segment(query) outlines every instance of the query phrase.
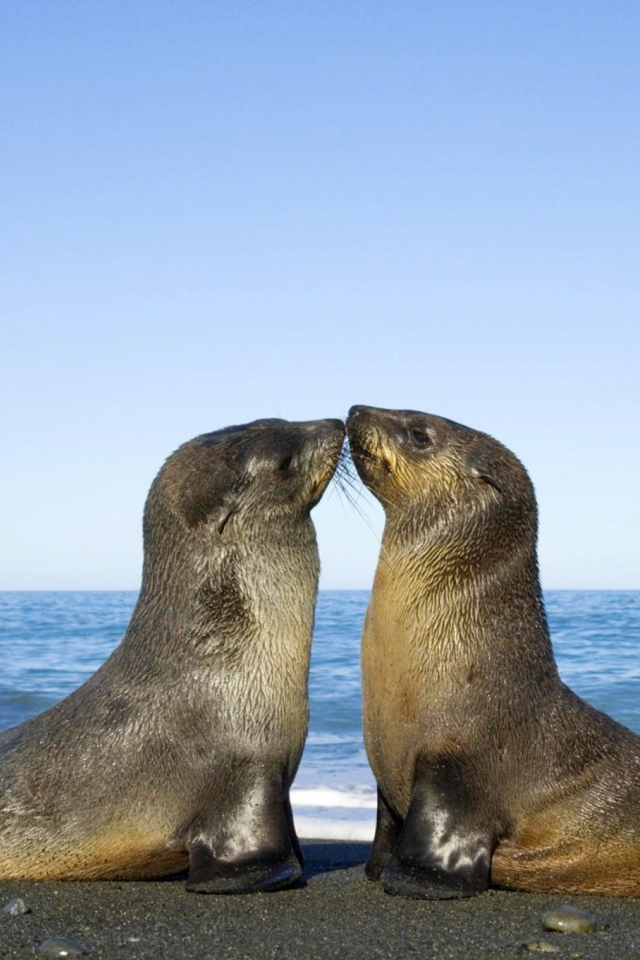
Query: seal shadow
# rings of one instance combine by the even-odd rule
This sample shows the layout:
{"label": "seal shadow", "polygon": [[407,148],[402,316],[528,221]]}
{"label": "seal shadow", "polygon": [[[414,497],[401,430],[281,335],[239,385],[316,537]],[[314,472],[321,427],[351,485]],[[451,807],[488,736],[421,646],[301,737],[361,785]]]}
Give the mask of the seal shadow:
{"label": "seal shadow", "polygon": [[359,866],[364,866],[370,854],[372,844],[362,841],[319,840],[306,841],[302,840],[301,845],[305,860],[303,875],[305,881],[317,875],[348,869]]}
{"label": "seal shadow", "polygon": [[[306,886],[307,881],[315,876],[361,866],[363,868],[370,855],[372,843],[363,841],[323,840],[302,840],[301,845],[304,856],[303,876],[294,887],[299,888]],[[153,883],[174,883],[188,880],[188,870],[185,870],[155,879]],[[118,881],[119,885],[127,881]]]}

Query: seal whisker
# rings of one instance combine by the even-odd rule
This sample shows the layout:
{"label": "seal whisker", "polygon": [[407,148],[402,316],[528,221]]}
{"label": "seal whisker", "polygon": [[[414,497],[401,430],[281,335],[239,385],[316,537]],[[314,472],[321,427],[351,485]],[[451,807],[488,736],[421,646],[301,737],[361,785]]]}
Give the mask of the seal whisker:
{"label": "seal whisker", "polygon": [[[378,541],[379,534],[365,508],[368,503],[364,496],[365,486],[357,475],[350,470],[346,473],[340,470],[340,463],[333,478],[332,488],[337,490],[339,497],[343,496],[346,501],[361,518],[372,536]],[[380,549],[381,556],[386,554],[385,548],[381,544]]]}
{"label": "seal whisker", "polygon": [[369,524],[369,520],[360,502],[361,492],[353,489],[352,487],[342,482],[342,478],[336,477],[334,487],[337,491],[339,495],[343,495],[351,507]]}

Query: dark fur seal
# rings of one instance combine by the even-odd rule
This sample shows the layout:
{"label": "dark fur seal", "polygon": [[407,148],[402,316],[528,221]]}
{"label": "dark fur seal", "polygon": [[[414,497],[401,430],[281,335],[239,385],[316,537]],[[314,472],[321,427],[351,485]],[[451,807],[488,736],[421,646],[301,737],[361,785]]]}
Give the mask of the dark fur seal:
{"label": "dark fur seal", "polygon": [[491,437],[448,420],[414,411],[391,411],[359,406],[352,408],[347,424],[350,447],[359,475],[386,508],[386,524],[362,644],[365,743],[379,789],[378,823],[367,875],[381,881],[388,892],[413,897],[455,897],[480,893],[491,885],[529,891],[640,896],[640,738],[572,693],[559,679],[551,647],[538,577],[536,500],[528,474],[513,454]]}
{"label": "dark fur seal", "polygon": [[319,500],[337,464],[345,426],[337,419],[294,424],[281,420],[262,420],[201,436],[182,446],[168,459],[151,487],[144,515],[144,567],[140,597],[122,642],[98,672],[73,694],[38,717],[0,735],[0,880],[154,878],[189,868],[188,889],[205,892],[246,892],[291,886],[301,875],[302,857],[292,821],[289,790],[301,756],[307,728],[307,678],[319,563],[311,510]]}

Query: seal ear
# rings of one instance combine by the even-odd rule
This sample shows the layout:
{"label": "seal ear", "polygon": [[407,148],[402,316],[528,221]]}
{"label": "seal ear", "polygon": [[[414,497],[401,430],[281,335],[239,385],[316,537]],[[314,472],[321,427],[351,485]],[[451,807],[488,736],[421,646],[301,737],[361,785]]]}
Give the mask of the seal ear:
{"label": "seal ear", "polygon": [[234,466],[221,461],[216,464],[214,472],[206,465],[198,463],[189,471],[184,480],[178,501],[181,512],[188,526],[193,527],[197,526],[205,521],[216,526],[221,534],[230,517],[238,510],[236,494],[238,482],[238,473]]}
{"label": "seal ear", "polygon": [[182,506],[182,512],[188,526],[195,527],[206,521],[217,528],[219,533],[222,534],[226,525],[232,516],[239,510],[236,503],[221,497],[217,491],[207,496],[206,493],[202,496],[197,495],[189,497]]}
{"label": "seal ear", "polygon": [[467,467],[470,474],[473,478],[481,480],[494,488],[498,493],[503,494],[503,483],[498,479],[495,467],[484,454],[476,452],[470,455],[467,460]]}
{"label": "seal ear", "polygon": [[216,519],[219,534],[222,534],[226,525],[229,520],[239,509],[236,503],[228,503],[221,506]]}

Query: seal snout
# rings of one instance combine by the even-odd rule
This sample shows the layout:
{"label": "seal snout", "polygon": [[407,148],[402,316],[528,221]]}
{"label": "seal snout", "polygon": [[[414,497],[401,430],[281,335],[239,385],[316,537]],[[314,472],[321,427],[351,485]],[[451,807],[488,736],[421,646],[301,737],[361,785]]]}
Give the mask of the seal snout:
{"label": "seal snout", "polygon": [[328,418],[326,419],[302,422],[293,425],[300,430],[302,430],[306,436],[304,443],[319,443],[331,448],[337,446],[339,451],[344,441],[346,430],[345,424],[342,420],[335,418]]}
{"label": "seal snout", "polygon": [[356,417],[361,416],[364,414],[369,413],[375,410],[375,408],[362,405],[352,405],[348,412],[348,421]]}
{"label": "seal snout", "polygon": [[359,440],[365,437],[367,433],[371,432],[371,425],[375,420],[375,416],[377,412],[375,408],[362,405],[357,405],[350,408],[346,422],[346,431],[350,447],[359,446]]}
{"label": "seal snout", "polygon": [[372,407],[358,405],[351,408],[347,420],[347,434],[350,452],[357,471],[363,482],[371,487],[377,484],[377,478],[381,472],[390,474],[391,468],[384,441],[385,433],[384,424],[380,423],[380,414],[385,412]]}
{"label": "seal snout", "polygon": [[306,505],[310,510],[317,504],[334,474],[339,463],[343,448],[346,429],[343,421],[335,418],[329,418],[322,420],[310,421],[303,424],[307,435],[304,445],[304,459],[309,485],[307,489],[307,498]]}
{"label": "seal snout", "polygon": [[345,424],[343,420],[335,418],[329,418],[322,421],[328,427],[339,432],[344,436],[345,430]]}
{"label": "seal snout", "polygon": [[329,440],[338,440],[343,441],[346,434],[346,428],[345,424],[342,420],[329,418],[324,420],[318,421],[318,425],[322,435],[326,437]]}
{"label": "seal snout", "polygon": [[378,408],[361,405],[357,405],[350,408],[346,423],[348,441],[352,450],[357,449],[361,452],[365,452],[371,455],[375,453],[380,445],[381,433],[384,434],[384,415],[387,411]]}
{"label": "seal snout", "polygon": [[344,422],[338,419],[326,419],[307,423],[307,429],[310,435],[309,442],[309,455],[315,458],[321,456],[326,466],[330,464],[333,471],[342,450],[346,433],[346,428]]}

